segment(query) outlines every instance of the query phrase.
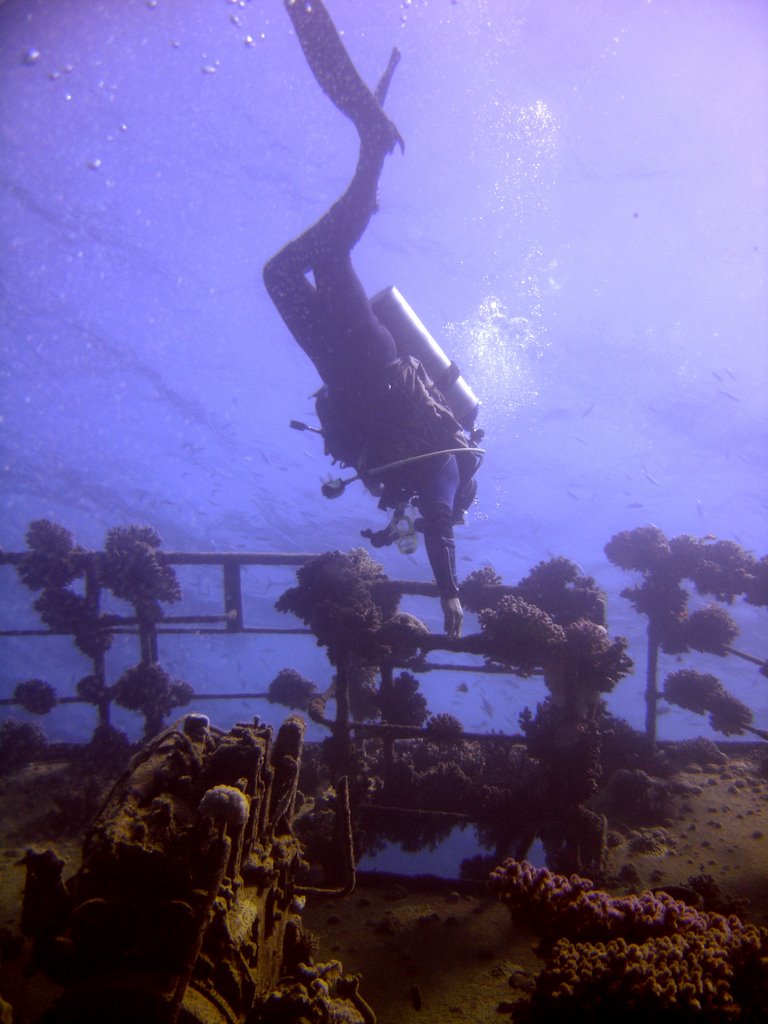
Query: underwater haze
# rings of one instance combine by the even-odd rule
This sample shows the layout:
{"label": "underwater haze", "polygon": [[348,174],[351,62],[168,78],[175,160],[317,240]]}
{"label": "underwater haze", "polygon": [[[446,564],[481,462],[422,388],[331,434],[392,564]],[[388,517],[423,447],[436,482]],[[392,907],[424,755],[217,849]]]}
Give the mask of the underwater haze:
{"label": "underwater haze", "polygon": [[[385,106],[406,142],[385,164],[378,211],[354,257],[369,294],[395,283],[462,370],[481,399],[486,454],[476,502],[457,535],[459,578],[489,563],[510,584],[555,554],[568,557],[608,592],[608,631],[628,637],[637,670],[610,695],[609,707],[642,728],[645,624],[619,593],[634,580],[609,562],[602,548],[615,533],[652,523],[665,533],[733,540],[761,558],[768,547],[768,302],[766,284],[768,152],[768,5],[762,0],[328,0],[329,10],[362,77],[375,85],[396,45],[402,54]],[[111,527],[147,523],[160,533],[165,551],[319,552],[361,546],[360,529],[382,527],[387,519],[359,483],[333,503],[321,497],[320,484],[333,472],[318,437],[289,429],[291,418],[316,425],[312,395],[321,382],[265,295],[260,272],[267,258],[321,215],[346,187],[358,156],[355,130],[320,90],[309,70],[280,0],[5,0],[0,3],[0,223],[2,227],[2,548],[23,551],[28,522],[46,517],[69,529],[85,547],[99,548]],[[241,637],[160,644],[162,665],[201,691],[265,689],[278,669],[290,665],[322,683],[332,670],[311,636],[287,644]],[[454,678],[424,682],[431,710],[450,710],[472,728],[516,730],[519,710],[544,698],[541,680],[473,680],[459,699]],[[70,694],[88,663],[61,641],[55,680],[48,665],[54,641],[4,640],[3,696],[21,679],[39,674]],[[722,675],[768,729],[768,693],[755,666],[701,656],[700,667]],[[294,572],[279,568],[253,580],[252,605],[260,621],[290,626],[272,607]],[[736,603],[740,647],[765,658],[766,610]],[[432,579],[423,547],[410,557],[391,549],[372,553],[392,578]],[[704,719],[675,707],[659,725],[662,736],[713,735]],[[4,567],[5,630],[25,617],[33,599]],[[204,574],[180,569],[181,583],[207,608]],[[436,601],[412,604],[434,631],[443,629]],[[116,645],[110,675],[136,660],[134,647]],[[69,733],[62,708],[53,732]]]}

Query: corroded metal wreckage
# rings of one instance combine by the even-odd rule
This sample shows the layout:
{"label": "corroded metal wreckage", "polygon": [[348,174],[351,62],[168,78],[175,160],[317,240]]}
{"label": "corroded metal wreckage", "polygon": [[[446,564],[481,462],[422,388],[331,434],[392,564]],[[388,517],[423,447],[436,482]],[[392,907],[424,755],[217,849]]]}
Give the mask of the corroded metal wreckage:
{"label": "corroded metal wreckage", "polygon": [[[62,863],[53,851],[28,855],[22,927],[34,940],[35,964],[64,986],[64,994],[43,1018],[43,1024],[137,1024],[229,1024],[375,1022],[375,1017],[358,992],[358,978],[345,975],[338,961],[316,965],[311,958],[312,938],[303,930],[300,915],[305,897],[296,877],[302,866],[302,848],[292,829],[300,797],[297,787],[306,723],[299,716],[288,717],[274,738],[271,727],[258,723],[236,725],[227,733],[211,728],[205,715],[190,714],[157,736],[137,755],[85,835],[81,867],[65,886],[61,879]],[[351,874],[345,892],[355,881],[350,841],[342,852]],[[348,800],[343,782],[339,795],[348,827]]]}

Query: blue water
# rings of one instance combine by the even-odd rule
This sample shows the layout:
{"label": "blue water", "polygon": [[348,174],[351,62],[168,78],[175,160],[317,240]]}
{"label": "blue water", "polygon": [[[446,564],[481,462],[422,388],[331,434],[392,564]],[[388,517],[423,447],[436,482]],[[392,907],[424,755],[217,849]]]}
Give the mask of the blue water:
{"label": "blue water", "polygon": [[[768,302],[766,289],[768,70],[768,7],[760,0],[367,0],[328,0],[359,71],[374,84],[396,44],[403,54],[386,105],[407,143],[384,167],[380,209],[355,256],[370,294],[394,282],[464,370],[480,397],[488,452],[477,502],[458,538],[460,575],[489,563],[512,583],[542,559],[564,554],[609,593],[609,631],[628,636],[638,669],[609,697],[612,709],[643,726],[644,623],[618,594],[631,580],[607,561],[602,546],[617,532],[652,522],[665,532],[732,539],[761,557],[768,548]],[[259,276],[265,259],[322,213],[345,187],[357,159],[354,130],[316,87],[279,0],[6,0],[0,6],[0,224],[2,228],[2,518],[0,545],[20,551],[29,521],[45,517],[67,526],[83,546],[100,547],[110,526],[149,523],[169,550],[317,551],[358,546],[360,529],[385,524],[372,498],[354,487],[333,504],[319,495],[328,466],[317,438],[288,429],[291,417],[312,422],[316,374],[270,305]],[[201,690],[258,690],[287,664],[326,684],[331,670],[313,640],[200,639],[162,642],[163,665]],[[519,711],[546,696],[542,681],[469,676],[424,679],[430,708],[457,713],[470,728],[515,730]],[[41,674],[66,695],[89,667],[66,640],[3,641],[2,695],[22,679]],[[766,681],[747,663],[704,657],[685,661],[717,674],[768,729]],[[257,620],[289,625],[271,606],[294,579],[287,568],[248,577],[246,590]],[[766,611],[736,604],[741,648],[765,657]],[[430,579],[424,551],[376,553],[393,578]],[[2,568],[4,629],[30,615],[31,596]],[[180,573],[190,606],[214,611],[216,584],[202,569]],[[704,719],[673,708],[660,721],[661,736],[712,735]],[[255,703],[207,708],[218,722],[257,713],[279,721],[284,709]],[[109,654],[111,679],[138,658],[127,640]],[[57,708],[45,725],[54,736],[72,732],[72,709]],[[439,630],[434,601],[404,603]],[[124,711],[125,727],[137,733],[138,718]]]}

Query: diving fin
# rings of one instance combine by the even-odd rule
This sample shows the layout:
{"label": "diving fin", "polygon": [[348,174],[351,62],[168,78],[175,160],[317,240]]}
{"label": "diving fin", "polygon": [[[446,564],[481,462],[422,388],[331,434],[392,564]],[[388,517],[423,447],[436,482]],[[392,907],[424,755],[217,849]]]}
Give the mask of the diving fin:
{"label": "diving fin", "polygon": [[365,83],[355,68],[331,19],[321,0],[283,0],[308,63],[320,87],[342,113],[353,121],[362,139],[380,138],[391,150],[397,142],[404,151],[404,143],[396,128],[384,113],[381,106],[400,56],[399,51],[393,50],[388,66],[374,94]]}
{"label": "diving fin", "polygon": [[380,107],[383,107],[392,77],[401,57],[400,51],[395,47],[393,47],[388,64],[374,92],[374,96]]}

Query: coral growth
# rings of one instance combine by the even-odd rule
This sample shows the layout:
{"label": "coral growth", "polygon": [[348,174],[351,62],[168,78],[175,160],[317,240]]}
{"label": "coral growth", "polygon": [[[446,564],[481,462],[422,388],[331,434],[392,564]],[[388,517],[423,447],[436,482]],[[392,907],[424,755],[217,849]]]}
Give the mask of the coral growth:
{"label": "coral growth", "polygon": [[364,549],[354,549],[347,554],[339,551],[329,552],[308,560],[297,572],[298,586],[288,590],[278,599],[276,606],[279,611],[294,613],[313,631],[320,645],[327,647],[330,660],[335,664],[344,652],[353,652],[374,662],[381,660],[383,652],[379,632],[383,623],[394,615],[398,600],[376,589],[376,584],[386,579],[381,565],[373,561]]}
{"label": "coral growth", "polygon": [[40,756],[46,748],[47,743],[44,733],[38,725],[33,723],[23,722],[13,718],[8,718],[0,724],[0,774],[12,771],[25,766],[31,761]]}
{"label": "coral growth", "polygon": [[768,606],[768,554],[752,564],[750,575],[745,584],[744,594],[746,602],[752,605],[764,607]]}
{"label": "coral growth", "polygon": [[463,726],[459,719],[448,713],[438,713],[430,717],[427,722],[426,730],[432,740],[437,743],[444,742],[452,743],[460,739],[463,732]]}
{"label": "coral growth", "polygon": [[511,859],[491,873],[491,885],[511,912],[543,934],[541,952],[547,959],[529,1000],[514,1012],[518,1024],[546,1021],[561,1024],[583,1018],[605,1024],[618,1018],[638,1024],[651,1020],[666,1022],[756,1022],[764,1019],[768,1008],[768,930],[744,923],[738,917],[697,910],[664,892],[615,897],[593,887],[590,881],[573,874],[570,878]]}
{"label": "coral growth", "polygon": [[148,738],[161,729],[165,716],[174,708],[188,704],[194,694],[192,687],[186,682],[174,680],[157,664],[143,662],[138,665],[125,671],[113,688],[113,699],[123,707],[140,712],[146,717],[145,733]]}
{"label": "coral growth", "polygon": [[279,672],[270,685],[268,693],[268,700],[272,703],[280,703],[287,707],[306,711],[309,701],[318,692],[316,685],[302,676],[295,670],[286,667]]}
{"label": "coral growth", "polygon": [[152,528],[145,526],[114,527],[107,533],[104,550],[99,563],[99,581],[117,597],[125,600],[133,605],[140,620],[147,623],[158,622],[163,615],[160,602],[172,603],[179,600],[181,595],[179,583],[173,568],[165,562],[162,553],[158,550],[161,543],[160,537]]}
{"label": "coral growth", "polygon": [[724,765],[728,761],[727,757],[713,741],[704,737],[696,737],[674,743],[665,748],[664,755],[673,765],[680,767],[686,767],[690,765],[698,765],[702,767],[709,765]]}
{"label": "coral growth", "polygon": [[699,558],[690,575],[699,593],[713,595],[718,600],[730,603],[736,595],[743,593],[749,584],[755,565],[755,559],[734,542],[725,540],[701,542],[699,550]]}
{"label": "coral growth", "polygon": [[382,719],[386,722],[396,724],[418,726],[423,725],[428,716],[427,701],[419,689],[419,682],[411,673],[403,672],[394,679],[390,688],[383,688],[379,700]]}
{"label": "coral growth", "polygon": [[85,744],[80,752],[79,763],[83,770],[97,772],[103,774],[116,774],[127,766],[131,749],[131,745],[125,734],[111,725],[104,723],[97,726],[89,742]]}
{"label": "coral growth", "polygon": [[18,574],[23,583],[31,589],[43,591],[34,606],[47,626],[54,631],[74,634],[77,645],[89,657],[97,657],[110,647],[111,638],[98,611],[97,602],[93,594],[78,595],[70,586],[87,573],[86,552],[75,545],[71,534],[62,527],[47,520],[38,520],[31,523],[26,535],[29,553],[24,555],[18,567]]}
{"label": "coral growth", "polygon": [[18,566],[18,574],[22,582],[32,590],[62,589],[66,587],[82,574],[83,568],[77,557],[82,552],[81,548],[75,546],[72,534],[64,528],[43,518],[30,523],[25,538],[30,551],[23,556]]}
{"label": "coral growth", "polygon": [[29,712],[34,714],[41,715],[48,714],[57,703],[57,698],[55,688],[45,681],[38,679],[31,679],[20,683],[15,687],[14,694],[15,702]]}
{"label": "coral growth", "polygon": [[379,635],[380,641],[390,649],[389,657],[396,663],[406,662],[419,652],[419,644],[423,637],[429,634],[429,629],[423,622],[416,617],[406,612],[397,612],[382,625]]}
{"label": "coral growth", "polygon": [[555,700],[573,709],[577,717],[584,717],[584,709],[596,701],[599,693],[611,691],[619,679],[631,671],[633,663],[626,653],[626,641],[623,637],[611,641],[605,628],[586,619],[581,619],[566,626],[564,642],[551,652],[551,656],[544,662],[546,683]]}
{"label": "coral growth", "polygon": [[650,775],[642,769],[620,768],[613,773],[599,796],[599,806],[610,816],[637,825],[652,825],[667,819],[671,812],[671,793],[669,784],[662,779]]}
{"label": "coral growth", "polygon": [[730,615],[722,608],[716,605],[712,605],[704,609],[692,613],[687,620],[687,643],[692,649],[721,656],[725,656],[728,652],[727,648],[739,633],[738,627]]}
{"label": "coral growth", "polygon": [[668,675],[664,685],[664,697],[669,702],[699,714],[709,713],[712,728],[726,735],[740,735],[751,725],[753,718],[751,710],[744,704],[728,692],[714,675],[683,668]]}
{"label": "coral growth", "polygon": [[[693,649],[721,656],[732,653],[730,645],[738,633],[738,626],[725,610],[713,605],[689,614],[687,608],[689,594],[682,584],[682,580],[691,580],[699,594],[711,594],[719,601],[731,604],[737,595],[744,595],[748,601],[760,600],[762,564],[732,541],[718,541],[710,537],[699,540],[686,534],[668,540],[658,528],[648,526],[617,534],[605,545],[605,553],[613,563],[623,568],[643,572],[643,582],[621,592],[648,621],[648,681],[646,695],[648,703],[647,732],[651,742],[655,741],[658,651],[679,655]],[[717,708],[710,707],[712,726],[727,733],[738,733],[752,721],[749,710],[725,691],[717,697]],[[670,693],[686,689],[686,683],[673,680]]]}
{"label": "coral growth", "polygon": [[493,605],[495,602],[489,600],[487,588],[500,586],[503,582],[501,576],[490,566],[485,566],[470,573],[461,585],[460,590],[461,599],[465,609],[474,612],[478,612]]}
{"label": "coral growth", "polygon": [[517,595],[545,611],[561,626],[567,626],[584,618],[602,626],[605,621],[605,595],[597,585],[595,579],[583,575],[576,564],[566,558],[560,556],[537,564],[515,589]]}
{"label": "coral growth", "polygon": [[[164,563],[162,555],[157,551],[160,541],[154,530],[142,526],[120,527],[108,531],[104,553],[87,552],[75,544],[69,531],[47,520],[37,520],[30,524],[26,537],[30,550],[19,563],[18,574],[23,583],[32,589],[43,591],[34,604],[44,623],[53,631],[74,634],[77,645],[87,656],[96,659],[110,647],[112,638],[108,628],[109,620],[99,612],[99,586],[109,588],[116,596],[132,602],[140,622],[150,624],[162,618],[161,601],[171,602],[179,599],[180,591],[174,570]],[[77,593],[71,585],[85,577],[84,593]]]}
{"label": "coral growth", "polygon": [[517,597],[508,594],[502,598],[494,608],[488,608],[480,612],[479,617],[484,639],[484,652],[489,663],[514,669],[520,676],[531,676],[565,639],[564,630],[543,610]]}
{"label": "coral growth", "polygon": [[[605,624],[605,596],[593,578],[582,575],[577,565],[566,558],[559,556],[538,564],[515,587],[505,588],[507,597],[512,592],[514,596],[542,610],[560,625],[564,626],[585,618],[599,624]],[[489,588],[499,588],[503,581],[491,566],[487,566],[471,573],[460,587],[462,601],[467,609],[477,612],[496,607],[501,599],[498,594],[494,594]]]}
{"label": "coral growth", "polygon": [[80,679],[76,685],[76,690],[79,698],[87,702],[98,706],[103,701],[107,695],[107,688],[101,679],[97,675],[90,674]]}
{"label": "coral growth", "polygon": [[616,534],[605,546],[605,553],[612,563],[624,569],[640,571],[645,577],[643,583],[621,592],[643,614],[647,615],[658,631],[662,648],[670,653],[681,653],[689,648],[721,654],[739,632],[731,617],[715,606],[687,615],[688,594],[680,582],[685,579],[691,580],[700,594],[712,594],[718,601],[731,603],[738,594],[751,594],[760,565],[753,556],[731,541],[703,541],[684,534],[668,540],[659,528],[647,526]]}

